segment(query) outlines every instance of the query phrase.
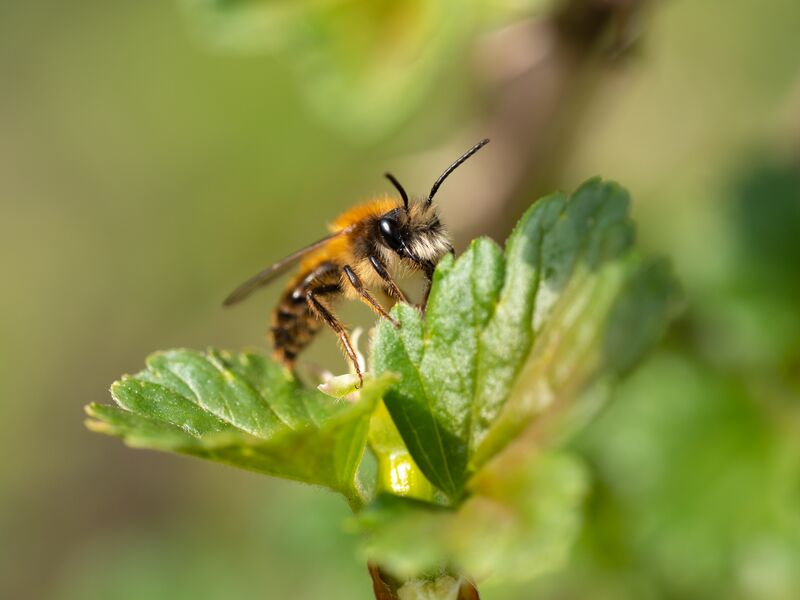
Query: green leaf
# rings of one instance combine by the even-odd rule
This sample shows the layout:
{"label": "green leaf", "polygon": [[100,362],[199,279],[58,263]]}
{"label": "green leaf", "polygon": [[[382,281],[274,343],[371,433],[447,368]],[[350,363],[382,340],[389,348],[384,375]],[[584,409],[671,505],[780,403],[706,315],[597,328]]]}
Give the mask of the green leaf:
{"label": "green leaf", "polygon": [[385,397],[385,403],[414,459],[429,479],[451,498],[457,497],[464,486],[469,456],[465,442],[470,419],[469,404],[463,400],[472,397],[474,385],[474,368],[479,344],[478,335],[490,314],[500,282],[502,258],[499,248],[487,240],[478,240],[460,260],[454,263],[450,257],[443,260],[436,272],[434,286],[427,308],[427,323],[423,323],[420,312],[406,305],[394,309],[403,326],[387,335],[386,327],[380,324],[374,348],[375,369],[379,372],[393,372],[401,374],[401,382]]}
{"label": "green leaf", "polygon": [[473,37],[481,28],[542,11],[542,0],[407,0],[400,2],[385,0],[303,0],[281,1],[257,0],[180,0],[187,13],[204,38],[226,51],[269,53],[276,56],[291,68],[307,102],[329,125],[352,137],[375,137],[400,122],[442,83],[442,77],[456,60],[460,60]]}
{"label": "green leaf", "polygon": [[471,483],[469,499],[454,510],[415,500],[387,495],[381,496],[357,516],[356,525],[366,536],[363,552],[371,560],[376,561],[386,570],[401,579],[438,571],[444,564],[457,573],[467,573],[479,580],[491,575],[494,580],[527,580],[558,567],[564,562],[580,526],[580,507],[587,488],[587,478],[583,466],[569,455],[556,453],[510,455],[506,461],[495,463]]}
{"label": "green leaf", "polygon": [[369,435],[369,447],[377,459],[376,486],[376,493],[387,493],[427,501],[438,501],[437,492],[416,464],[401,437],[384,404],[380,402],[373,413]]}
{"label": "green leaf", "polygon": [[[800,496],[800,450],[797,423],[763,387],[743,384],[742,371],[721,370],[677,344],[653,354],[616,392],[614,402],[577,440],[581,452],[589,458],[601,483],[593,497],[592,519],[586,530],[591,564],[608,565],[609,549],[613,549],[613,563],[620,573],[630,570],[650,582],[662,597],[715,597],[792,598],[800,587],[800,520],[796,519]],[[769,593],[760,593],[742,576],[753,569],[770,574]],[[675,576],[664,581],[664,573]]]}
{"label": "green leaf", "polygon": [[542,199],[526,213],[507,242],[505,256],[491,240],[476,240],[459,260],[444,259],[437,268],[425,317],[409,306],[397,306],[393,312],[403,325],[399,330],[380,322],[372,351],[375,373],[393,372],[401,375],[401,381],[387,392],[384,401],[416,463],[428,479],[456,503],[462,498],[471,475],[536,420],[541,421],[540,441],[562,430],[570,415],[586,413],[579,399],[598,397],[586,393],[590,385],[628,370],[659,335],[675,303],[674,282],[665,265],[643,261],[633,251],[634,230],[628,215],[628,195],[620,186],[593,178],[569,197],[559,193]]}
{"label": "green leaf", "polygon": [[478,0],[409,0],[400,3],[383,0],[359,0],[344,2],[333,0],[280,2],[260,0],[183,0],[183,4],[205,38],[224,49],[242,52],[265,52],[275,55],[292,69],[308,104],[328,123],[349,136],[374,136],[402,120],[430,91],[451,61],[460,55],[478,24],[480,9]]}
{"label": "green leaf", "polygon": [[352,503],[360,502],[354,476],[364,451],[372,411],[392,378],[388,376],[367,382],[357,403],[336,400],[316,391],[304,389],[279,366],[258,353],[231,354],[215,351],[202,353],[186,350],[171,350],[148,357],[146,370],[115,383],[110,390],[117,406],[90,405],[87,409],[90,429],[119,437],[131,446],[172,451],[200,457],[267,474],[324,486],[345,494]]}

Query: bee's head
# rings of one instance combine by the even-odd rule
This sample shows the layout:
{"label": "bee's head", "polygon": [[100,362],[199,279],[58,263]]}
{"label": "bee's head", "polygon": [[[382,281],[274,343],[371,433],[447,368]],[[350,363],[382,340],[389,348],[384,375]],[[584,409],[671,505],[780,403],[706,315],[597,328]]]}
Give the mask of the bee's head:
{"label": "bee's head", "polygon": [[382,215],[377,224],[381,244],[389,251],[421,268],[430,278],[438,261],[447,253],[453,251],[446,232],[442,226],[436,209],[433,205],[433,198],[443,181],[460,165],[490,141],[485,139],[470,149],[445,170],[435,182],[428,196],[424,201],[410,203],[404,187],[388,172],[386,176],[396,188],[402,197],[403,205]]}
{"label": "bee's head", "polygon": [[446,233],[433,206],[422,202],[390,211],[382,216],[377,223],[380,242],[385,248],[422,269],[428,276],[432,276],[435,266],[444,255],[453,250]]}

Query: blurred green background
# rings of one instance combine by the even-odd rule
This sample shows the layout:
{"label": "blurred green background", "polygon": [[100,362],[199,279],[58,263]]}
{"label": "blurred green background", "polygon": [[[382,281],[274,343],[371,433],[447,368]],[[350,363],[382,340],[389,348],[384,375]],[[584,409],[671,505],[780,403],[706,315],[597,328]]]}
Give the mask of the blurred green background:
{"label": "blurred green background", "polygon": [[[324,232],[324,224],[355,201],[388,189],[380,175],[390,168],[409,189],[423,193],[446,164],[478,137],[491,136],[494,143],[449,181],[438,200],[459,246],[484,231],[502,240],[523,208],[545,191],[569,189],[596,173],[622,182],[632,193],[642,247],[669,255],[686,289],[686,311],[660,348],[618,390],[614,404],[574,444],[590,464],[593,481],[583,534],[566,569],[523,587],[487,582],[481,593],[492,598],[797,598],[800,588],[800,4],[795,0],[548,3],[531,1],[299,2],[41,2],[0,4],[0,266],[3,276],[0,378],[2,452],[0,466],[0,596],[11,598],[348,598],[371,598],[367,571],[346,528],[347,506],[332,494],[192,460],[133,450],[83,429],[82,405],[107,398],[107,388],[120,374],[141,369],[145,355],[158,348],[263,345],[268,313],[280,289],[272,289],[233,311],[222,311],[220,301],[241,279]],[[330,335],[322,337],[309,359],[345,370]],[[370,322],[362,310],[347,308],[350,322]]]}

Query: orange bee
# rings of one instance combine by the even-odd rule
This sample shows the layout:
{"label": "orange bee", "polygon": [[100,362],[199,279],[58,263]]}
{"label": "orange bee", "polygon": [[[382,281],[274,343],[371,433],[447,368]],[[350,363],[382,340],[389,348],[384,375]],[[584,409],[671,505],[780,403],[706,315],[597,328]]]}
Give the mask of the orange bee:
{"label": "orange bee", "polygon": [[392,274],[403,268],[424,273],[429,288],[436,263],[448,252],[454,251],[432,201],[441,184],[454,170],[490,141],[485,138],[461,156],[440,175],[424,200],[411,202],[401,184],[389,172],[385,175],[398,191],[401,198],[381,197],[351,208],[339,216],[330,227],[331,234],[271,265],[242,284],[225,299],[224,305],[229,306],[244,299],[257,289],[271,282],[296,262],[301,261],[296,276],[291,280],[273,313],[271,329],[275,359],[292,368],[299,353],[308,345],[324,323],[337,334],[346,355],[353,365],[361,384],[363,377],[355,350],[345,328],[332,311],[333,304],[343,296],[362,301],[380,316],[400,326],[371,294],[371,290],[381,290],[396,301],[408,302],[407,297],[398,286]]}

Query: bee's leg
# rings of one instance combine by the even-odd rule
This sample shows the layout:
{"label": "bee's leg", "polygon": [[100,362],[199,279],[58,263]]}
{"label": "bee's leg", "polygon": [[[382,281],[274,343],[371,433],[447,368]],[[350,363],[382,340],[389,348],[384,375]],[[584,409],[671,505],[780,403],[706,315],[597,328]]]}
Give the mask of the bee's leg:
{"label": "bee's leg", "polygon": [[431,290],[432,286],[432,277],[426,277],[425,283],[425,287],[422,301],[419,307],[422,311],[424,313],[427,305]]}
{"label": "bee's leg", "polygon": [[346,354],[353,365],[359,380],[359,388],[363,386],[363,376],[356,352],[343,325],[317,297],[328,293],[328,288],[338,288],[338,286],[324,286],[317,289],[311,289],[306,292],[306,300],[312,311],[321,319],[337,334]]}
{"label": "bee's leg", "polygon": [[349,265],[345,265],[343,270],[349,282],[359,295],[361,300],[372,309],[375,313],[391,322],[395,327],[399,327],[399,323],[383,308],[364,286],[362,281]]}
{"label": "bee's leg", "polygon": [[[427,262],[423,267],[426,283],[422,302],[419,308],[424,312],[427,305],[432,285],[432,281],[436,266],[437,265],[431,262]],[[455,258],[455,250],[451,245],[448,252]]]}
{"label": "bee's leg", "polygon": [[379,276],[383,279],[386,284],[386,288],[391,296],[400,301],[407,304],[410,303],[406,295],[399,287],[389,273],[381,261],[377,256],[372,255],[368,257],[373,268]]}

